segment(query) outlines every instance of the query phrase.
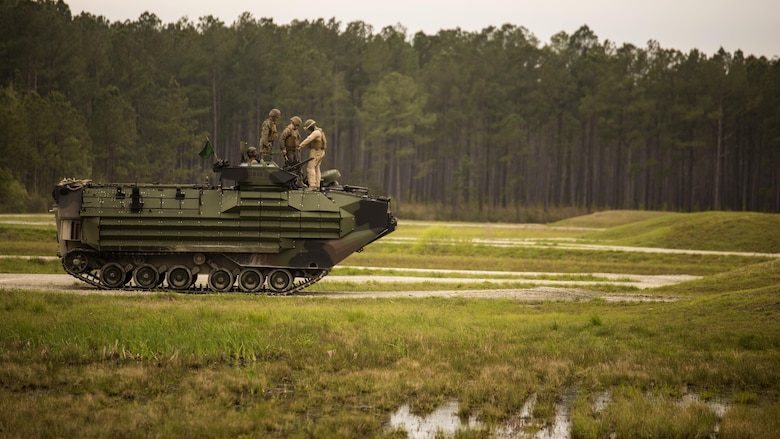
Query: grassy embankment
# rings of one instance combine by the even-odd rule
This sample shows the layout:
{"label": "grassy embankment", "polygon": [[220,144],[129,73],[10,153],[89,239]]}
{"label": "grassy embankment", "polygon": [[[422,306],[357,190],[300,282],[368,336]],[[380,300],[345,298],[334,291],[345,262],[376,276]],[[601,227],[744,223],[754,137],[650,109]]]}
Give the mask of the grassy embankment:
{"label": "grassy embankment", "polygon": [[[775,258],[697,256],[620,253],[616,255],[555,249],[554,241],[545,249],[490,250],[462,242],[441,246],[425,234],[441,236],[442,231],[423,226],[418,239],[409,244],[374,245],[349,260],[352,265],[386,265],[441,268],[518,269],[511,257],[559,272],[577,272],[591,257],[595,272],[647,264],[628,272],[653,272],[679,266],[698,270],[705,278],[664,288],[657,293],[686,297],[673,303],[608,303],[601,301],[518,303],[506,300],[428,299],[346,299],[249,297],[236,294],[195,296],[161,293],[131,296],[74,295],[0,289],[0,430],[8,436],[152,436],[403,437],[402,431],[386,429],[388,415],[408,403],[416,413],[428,413],[445,400],[459,400],[462,416],[476,415],[487,425],[502,425],[519,413],[527,398],[536,395],[530,431],[553,421],[555,402],[575,388],[578,396],[570,407],[573,437],[604,437],[614,432],[618,437],[706,437],[718,427],[718,437],[773,437],[780,428],[780,262]],[[679,241],[640,224],[665,218],[659,216],[616,234],[617,225],[581,238],[657,246],[660,239]],[[777,216],[769,216],[770,224],[737,217],[739,236],[754,236],[756,248],[742,251],[780,252],[765,242],[778,242]],[[593,408],[591,399],[606,390],[613,398],[601,412]],[[705,403],[715,399],[730,404],[720,419]],[[693,391],[705,401],[681,406],[678,397]],[[716,213],[693,230],[711,234],[707,225],[723,223]],[[21,242],[40,235],[5,225]],[[462,432],[461,437],[485,437],[486,430]],[[485,252],[479,257],[456,254],[463,250]],[[702,238],[692,248],[713,247]],[[665,223],[666,235],[676,233],[672,224]],[[713,236],[713,241],[733,242],[726,237]]]}

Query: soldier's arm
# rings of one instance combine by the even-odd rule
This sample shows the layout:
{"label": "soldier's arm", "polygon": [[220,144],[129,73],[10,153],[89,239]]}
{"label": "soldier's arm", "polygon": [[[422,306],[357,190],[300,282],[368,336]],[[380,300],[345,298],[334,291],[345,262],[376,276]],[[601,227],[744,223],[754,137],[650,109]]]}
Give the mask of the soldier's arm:
{"label": "soldier's arm", "polygon": [[291,133],[291,131],[287,128],[285,128],[282,132],[279,137],[279,141],[280,149],[283,151],[287,150],[286,149],[286,139]]}
{"label": "soldier's arm", "polygon": [[300,148],[301,148],[307,145],[316,138],[320,137],[320,132],[316,130],[315,130],[306,137],[301,143],[299,147]]}

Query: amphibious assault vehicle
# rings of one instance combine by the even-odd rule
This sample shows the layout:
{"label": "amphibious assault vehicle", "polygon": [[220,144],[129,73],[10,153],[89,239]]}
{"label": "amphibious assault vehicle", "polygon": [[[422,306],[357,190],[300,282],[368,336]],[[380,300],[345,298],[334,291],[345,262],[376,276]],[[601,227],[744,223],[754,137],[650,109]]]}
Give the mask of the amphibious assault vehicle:
{"label": "amphibious assault vehicle", "polygon": [[[395,229],[397,221],[391,212],[389,197],[372,197],[366,188],[340,185],[335,179],[341,175],[334,170],[324,172],[320,191],[304,191],[296,186],[296,169],[281,168],[273,162],[231,166],[224,162],[215,163],[214,171],[220,175],[217,185],[136,184],[98,184],[91,181],[66,179],[56,185],[53,194],[60,256],[65,272],[100,289],[171,289],[181,291],[240,291],[249,293],[292,294],[322,279],[338,262]],[[208,280],[204,286],[200,276]]]}

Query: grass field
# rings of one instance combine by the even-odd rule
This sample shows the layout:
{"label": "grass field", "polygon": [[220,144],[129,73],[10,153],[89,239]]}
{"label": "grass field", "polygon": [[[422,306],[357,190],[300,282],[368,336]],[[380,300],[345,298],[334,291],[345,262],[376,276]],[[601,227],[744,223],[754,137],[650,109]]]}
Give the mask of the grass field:
{"label": "grass field", "polygon": [[[0,437],[407,437],[404,428],[388,421],[402,406],[421,417],[454,400],[461,420],[476,419],[479,425],[455,431],[456,437],[493,437],[509,427],[530,437],[539,430],[551,431],[562,400],[568,403],[570,436],[580,438],[623,437],[775,437],[780,426],[780,258],[765,256],[589,251],[558,248],[557,240],[653,247],[681,248],[667,243],[686,243],[688,249],[780,253],[778,216],[726,213],[686,215],[651,212],[608,212],[538,227],[538,232],[509,225],[406,222],[390,237],[409,239],[391,244],[374,244],[347,260],[339,275],[355,273],[349,266],[442,268],[569,273],[675,273],[705,276],[649,292],[684,298],[674,302],[539,301],[535,303],[457,298],[332,299],[311,297],[269,297],[234,294],[192,295],[153,293],[141,295],[85,295],[0,289]],[[0,255],[52,256],[57,251],[52,224],[18,224],[0,221]],[[6,258],[0,261],[0,271],[49,272],[57,267],[57,260]],[[474,239],[533,239],[539,245],[502,247],[474,243]],[[529,401],[534,401],[527,416],[520,416]],[[339,285],[342,291],[361,286]]]}

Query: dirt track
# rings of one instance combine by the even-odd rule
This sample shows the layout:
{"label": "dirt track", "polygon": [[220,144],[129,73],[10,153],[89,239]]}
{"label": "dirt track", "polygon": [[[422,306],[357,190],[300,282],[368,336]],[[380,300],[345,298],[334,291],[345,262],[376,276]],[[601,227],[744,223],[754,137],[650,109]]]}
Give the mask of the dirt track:
{"label": "dirt track", "polygon": [[[566,287],[564,281],[545,281],[526,279],[530,288],[498,289],[418,291],[364,292],[305,292],[295,295],[299,297],[326,298],[399,298],[450,297],[496,299],[508,299],[533,302],[549,300],[557,301],[568,300],[585,300],[600,298],[609,301],[672,301],[678,298],[665,296],[655,296],[651,294],[602,294],[573,287]],[[0,290],[9,289],[66,292],[76,294],[114,294],[118,295],[149,294],[145,291],[112,291],[96,289],[66,274],[43,275],[37,274],[0,274]],[[356,283],[367,282],[419,282],[456,283],[483,282],[489,279],[489,275],[482,279],[466,278],[432,278],[389,276],[330,276],[320,282],[347,281]],[[649,288],[692,279],[692,276],[654,276],[612,275],[624,280],[628,278],[637,279],[631,282],[619,282],[641,288]],[[490,282],[518,282],[520,279],[497,279]],[[554,282],[555,286],[538,286],[538,283]],[[588,282],[572,282],[582,285]],[[596,282],[603,284],[609,282]]]}

